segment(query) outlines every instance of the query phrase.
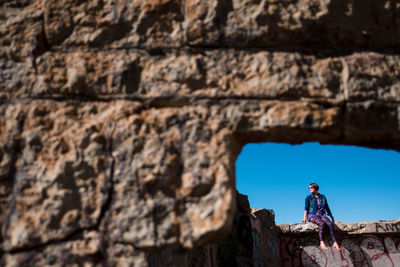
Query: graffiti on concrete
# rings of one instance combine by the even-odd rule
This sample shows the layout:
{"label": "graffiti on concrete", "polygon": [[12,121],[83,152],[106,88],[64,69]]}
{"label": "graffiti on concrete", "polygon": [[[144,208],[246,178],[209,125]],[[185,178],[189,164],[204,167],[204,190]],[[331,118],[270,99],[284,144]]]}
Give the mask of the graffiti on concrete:
{"label": "graffiti on concrete", "polygon": [[396,222],[398,223],[375,223],[376,228],[376,232],[400,232],[400,222]]}
{"label": "graffiti on concrete", "polygon": [[325,250],[319,247],[319,239],[314,237],[289,237],[282,236],[280,242],[281,266],[337,266],[350,267],[363,266],[373,267],[377,266],[394,267],[400,267],[400,237],[369,235],[361,235],[357,236],[347,236],[343,238],[337,238],[342,247],[341,251],[334,249],[330,241],[329,248]]}

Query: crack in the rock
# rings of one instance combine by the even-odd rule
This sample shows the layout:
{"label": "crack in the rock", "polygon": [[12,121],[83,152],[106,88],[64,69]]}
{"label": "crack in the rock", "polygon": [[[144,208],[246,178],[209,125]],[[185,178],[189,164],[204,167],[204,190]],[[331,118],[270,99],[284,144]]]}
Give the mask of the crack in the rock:
{"label": "crack in the rock", "polygon": [[68,101],[109,103],[115,101],[126,101],[139,102],[143,105],[141,109],[157,108],[178,107],[190,106],[198,102],[209,101],[218,103],[218,102],[247,100],[250,101],[269,101],[292,102],[303,102],[316,103],[328,106],[334,106],[339,105],[342,103],[360,103],[373,100],[378,103],[384,103],[390,105],[399,105],[400,101],[395,100],[373,99],[346,99],[324,98],[320,98],[288,97],[289,96],[281,97],[277,96],[273,97],[259,96],[261,97],[254,96],[252,97],[235,95],[231,96],[220,96],[216,97],[181,95],[170,95],[172,96],[154,97],[126,96],[103,97],[99,96],[89,97],[65,96],[43,97],[24,97],[12,99],[3,99],[0,101],[0,105],[17,103],[27,101],[50,101],[61,102]]}
{"label": "crack in the rock", "polygon": [[189,51],[199,53],[202,51],[211,51],[228,50],[252,52],[287,52],[289,53],[298,52],[309,55],[315,55],[322,58],[336,56],[344,56],[356,53],[372,52],[385,54],[400,55],[400,48],[363,47],[355,46],[340,46],[318,45],[309,46],[303,45],[266,45],[262,46],[232,45],[194,45],[187,43],[182,45],[176,46],[132,46],[110,47],[98,47],[76,46],[63,47],[59,46],[53,46],[48,49],[54,52],[71,52],[82,51],[101,52],[124,51],[135,50],[145,52],[151,55],[161,55],[173,51]]}
{"label": "crack in the rock", "polygon": [[12,191],[9,198],[7,213],[4,224],[1,228],[2,239],[4,238],[3,233],[7,233],[9,227],[11,222],[11,216],[16,208],[16,204],[17,192],[19,191],[20,183],[18,183],[18,172],[16,164],[19,156],[22,152],[23,147],[22,141],[20,136],[23,132],[24,127],[24,123],[26,119],[26,114],[20,113],[22,114],[20,118],[17,118],[18,122],[17,127],[18,131],[17,135],[14,140],[15,151],[14,149],[12,155],[12,166],[10,172],[10,176],[13,184],[12,187]]}
{"label": "crack in the rock", "polygon": [[347,100],[343,101],[342,105],[340,105],[341,113],[342,123],[340,125],[340,134],[338,138],[336,139],[341,140],[345,140],[346,134],[345,136],[346,124],[347,101],[345,101]]}
{"label": "crack in the rock", "polygon": [[40,17],[41,21],[42,21],[41,26],[41,31],[39,36],[38,37],[37,43],[35,48],[32,52],[32,65],[35,72],[35,75],[38,75],[38,70],[36,62],[36,59],[46,52],[51,50],[51,47],[48,40],[45,29],[45,21],[43,13]]}
{"label": "crack in the rock", "polygon": [[390,48],[370,47],[348,46],[344,46],[336,45],[338,46],[328,45],[264,45],[266,46],[227,45],[223,46],[219,45],[192,45],[188,44],[187,46],[183,46],[184,49],[185,47],[208,51],[217,50],[234,50],[238,51],[259,52],[289,52],[287,53],[299,52],[303,54],[310,55],[320,56],[322,58],[335,56],[337,57],[344,56],[356,53],[373,52],[385,54],[400,55],[400,48]]}
{"label": "crack in the rock", "polygon": [[97,222],[97,227],[99,227],[107,212],[111,204],[113,196],[113,190],[114,184],[113,180],[114,174],[115,160],[113,156],[112,157],[113,147],[113,139],[112,141],[113,135],[114,127],[112,123],[111,123],[107,126],[109,131],[109,132],[106,133],[106,149],[105,147],[107,158],[108,156],[111,160],[111,161],[109,169],[109,182],[110,180],[109,188],[109,192],[108,192],[106,200],[102,206]]}
{"label": "crack in the rock", "polygon": [[[108,126],[108,131],[106,134],[106,147],[107,155],[111,160],[109,178],[110,180],[108,197],[103,206],[100,213],[97,224],[97,229],[99,229],[100,249],[100,254],[104,262],[108,262],[108,255],[107,251],[108,245],[108,232],[106,224],[107,219],[111,216],[111,211],[110,211],[114,195],[114,183],[115,163],[115,159],[112,154],[113,152],[113,134],[115,129],[114,125],[111,121]],[[100,228],[103,223],[104,228],[101,232],[99,228]]]}
{"label": "crack in the rock", "polygon": [[[14,140],[12,147],[16,149],[12,149],[11,160],[12,164],[9,172],[7,175],[8,180],[12,183],[12,191],[10,197],[9,207],[7,216],[4,224],[0,228],[0,242],[3,243],[4,234],[8,228],[10,223],[10,219],[11,219],[9,215],[11,214],[10,209],[12,212],[15,208],[16,202],[16,197],[15,193],[16,189],[16,175],[17,171],[16,164],[18,157],[22,151],[22,146],[20,136],[23,131],[23,126],[26,119],[25,113],[19,120],[18,125],[18,131],[17,136]],[[6,252],[0,249],[0,264],[4,264],[4,258],[3,256]]]}

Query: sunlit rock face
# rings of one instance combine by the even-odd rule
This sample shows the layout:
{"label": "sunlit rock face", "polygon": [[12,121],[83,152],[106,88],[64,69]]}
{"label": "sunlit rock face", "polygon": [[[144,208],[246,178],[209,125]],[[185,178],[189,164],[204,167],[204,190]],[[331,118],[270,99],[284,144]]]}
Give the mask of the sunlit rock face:
{"label": "sunlit rock face", "polygon": [[244,143],[267,141],[298,143],[309,141],[336,144],[349,144],[400,150],[400,99],[399,4],[395,1],[253,1],[182,0],[141,1],[12,0],[0,2],[0,234],[1,266],[46,265],[66,263],[147,266],[150,262],[146,255],[147,251],[194,249],[223,239],[231,232],[236,206],[234,167],[236,157]]}

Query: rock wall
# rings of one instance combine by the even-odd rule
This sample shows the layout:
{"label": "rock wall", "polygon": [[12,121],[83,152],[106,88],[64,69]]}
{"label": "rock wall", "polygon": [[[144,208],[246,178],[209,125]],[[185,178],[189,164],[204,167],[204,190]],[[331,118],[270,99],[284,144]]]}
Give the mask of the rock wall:
{"label": "rock wall", "polygon": [[223,239],[231,231],[236,205],[234,162],[242,146],[249,142],[275,141],[294,144],[309,141],[334,144],[349,144],[400,150],[400,56],[399,48],[400,4],[396,1],[351,0],[299,1],[146,0],[141,1],[87,0],[13,0],[0,2],[0,239],[1,265],[8,266],[66,264],[147,265],[146,251],[192,249]]}
{"label": "rock wall", "polygon": [[317,236],[290,237],[286,236],[281,239],[281,266],[383,266],[400,266],[400,235],[381,235],[369,234],[371,235],[349,236],[340,236],[338,240],[343,248],[339,251],[330,246],[327,250],[322,249],[318,246],[319,240]]}
{"label": "rock wall", "polygon": [[254,255],[258,254],[260,261],[254,261],[252,266],[282,266],[286,267],[331,266],[376,266],[389,267],[400,266],[400,219],[389,221],[346,223],[337,223],[334,227],[336,239],[341,247],[340,251],[332,247],[333,243],[328,230],[325,231],[325,240],[328,246],[327,250],[321,248],[319,244],[318,227],[312,223],[283,225],[275,225],[274,220],[274,213],[270,210],[253,210],[251,214],[251,219],[253,223],[252,231],[256,233],[257,238],[253,239],[254,247]]}

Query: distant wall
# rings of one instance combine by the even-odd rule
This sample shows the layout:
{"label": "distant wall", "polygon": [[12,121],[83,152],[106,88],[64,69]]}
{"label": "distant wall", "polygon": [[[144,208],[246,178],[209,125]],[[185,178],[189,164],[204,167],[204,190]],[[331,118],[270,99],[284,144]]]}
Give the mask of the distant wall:
{"label": "distant wall", "polygon": [[385,235],[370,234],[350,235],[342,234],[338,235],[337,239],[343,250],[339,251],[330,246],[327,251],[319,247],[319,239],[314,235],[304,236],[290,236],[283,235],[280,239],[280,246],[281,266],[400,266],[400,234],[383,234]]}
{"label": "distant wall", "polygon": [[[325,236],[328,246],[327,250],[320,248],[319,245],[318,228],[311,223],[286,225],[278,225],[275,233],[270,233],[268,238],[274,238],[278,246],[279,253],[274,255],[279,256],[280,266],[368,266],[400,266],[400,220],[396,221],[363,222],[351,223],[338,223],[335,227],[336,238],[342,249],[343,250],[339,251],[332,247],[332,241],[327,230]],[[254,211],[255,219],[261,211]],[[260,229],[255,229],[263,234],[265,227]]]}

